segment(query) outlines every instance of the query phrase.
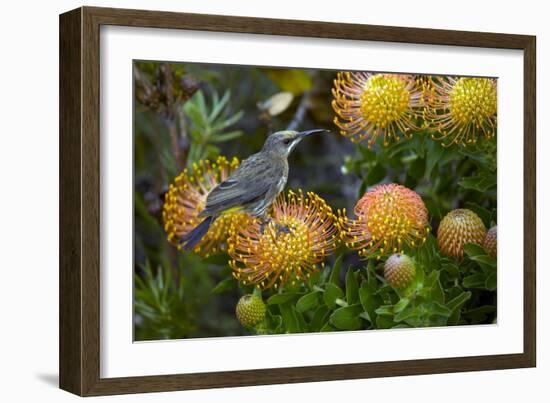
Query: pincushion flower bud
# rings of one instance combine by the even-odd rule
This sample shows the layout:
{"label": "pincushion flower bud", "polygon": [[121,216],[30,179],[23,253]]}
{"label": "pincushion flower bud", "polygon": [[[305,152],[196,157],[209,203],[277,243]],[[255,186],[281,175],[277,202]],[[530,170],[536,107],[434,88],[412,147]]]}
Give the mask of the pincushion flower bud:
{"label": "pincushion flower bud", "polygon": [[402,254],[394,254],[389,257],[384,266],[384,278],[391,287],[395,289],[404,289],[411,285],[414,279],[416,272],[414,261],[409,256]]}
{"label": "pincushion flower bud", "polygon": [[247,294],[240,298],[237,304],[236,309],[236,316],[239,322],[245,327],[253,327],[263,321],[265,317],[266,311],[266,307],[262,299],[257,295],[251,294]]}
{"label": "pincushion flower bud", "polygon": [[483,243],[483,247],[486,253],[490,256],[494,258],[498,257],[497,256],[497,226],[494,226],[488,230]]}
{"label": "pincushion flower bud", "polygon": [[442,253],[446,255],[460,260],[464,254],[464,245],[469,243],[473,244],[482,245],[484,241],[487,230],[482,220],[473,211],[466,209],[456,209],[449,212],[443,219],[440,224],[437,235],[438,244]]}

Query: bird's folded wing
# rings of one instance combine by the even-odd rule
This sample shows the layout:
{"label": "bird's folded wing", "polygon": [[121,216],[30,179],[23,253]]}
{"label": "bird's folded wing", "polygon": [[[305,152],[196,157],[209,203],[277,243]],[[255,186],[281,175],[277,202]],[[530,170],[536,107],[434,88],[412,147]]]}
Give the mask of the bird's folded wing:
{"label": "bird's folded wing", "polygon": [[255,155],[246,160],[224,181],[211,190],[207,198],[205,209],[199,216],[205,216],[219,214],[227,210],[237,207],[244,207],[257,201],[262,199],[270,190],[272,186],[273,178],[277,176],[274,168],[271,164],[267,164],[260,158]]}
{"label": "bird's folded wing", "polygon": [[245,207],[250,204],[262,199],[267,193],[269,191],[270,185],[259,186],[241,185],[238,184],[230,189],[224,190],[217,188],[213,189],[208,197],[205,209],[201,212],[200,216],[205,216],[217,214],[236,207]]}

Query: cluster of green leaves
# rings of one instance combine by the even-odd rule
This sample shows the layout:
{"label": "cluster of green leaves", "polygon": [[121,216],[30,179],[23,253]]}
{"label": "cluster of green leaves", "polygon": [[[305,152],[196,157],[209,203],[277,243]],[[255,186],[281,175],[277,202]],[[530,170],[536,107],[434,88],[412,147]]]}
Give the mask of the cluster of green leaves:
{"label": "cluster of green leaves", "polygon": [[206,101],[203,91],[199,90],[189,101],[185,103],[183,109],[189,121],[189,132],[191,140],[187,161],[188,167],[191,167],[192,163],[206,158],[214,158],[219,155],[220,149],[216,144],[236,139],[244,133],[240,130],[227,130],[242,118],[243,112],[241,111],[231,114],[228,107],[231,95],[230,91],[226,91],[222,97],[220,98],[216,91],[213,92],[210,104]]}
{"label": "cluster of green leaves", "polygon": [[475,145],[466,147],[455,145],[444,147],[441,142],[433,140],[428,131],[415,132],[410,140],[405,139],[394,143],[385,148],[381,147],[370,149],[358,143],[355,155],[347,155],[342,168],[345,173],[360,178],[361,184],[359,188],[358,197],[362,196],[366,189],[381,182],[392,182],[401,184],[419,193],[425,203],[432,218],[438,221],[451,209],[459,207],[469,208],[478,214],[488,227],[496,221],[496,140],[484,140]]}
{"label": "cluster of green leaves", "polygon": [[149,262],[145,262],[142,273],[134,275],[135,286],[134,290],[135,304],[135,320],[139,326],[140,340],[154,338],[171,339],[181,337],[181,335],[189,334],[192,328],[192,321],[193,313],[191,307],[186,303],[184,282],[183,277],[176,279],[172,272],[161,267],[154,274]]}
{"label": "cluster of green leaves", "polygon": [[[344,274],[341,254],[332,266],[328,266],[314,275],[301,286],[282,290],[270,296],[264,296],[268,309],[265,322],[256,327],[257,333],[290,333],[334,331],[460,325],[474,323],[485,323],[495,315],[494,300],[485,298],[496,290],[496,261],[487,255],[479,245],[467,244],[466,249],[467,256],[461,261],[439,256],[435,238],[430,235],[424,245],[420,247],[415,259],[416,273],[413,283],[405,289],[395,289],[388,285],[383,276],[384,260],[370,259],[362,264],[348,267]],[[485,305],[478,305],[484,298],[489,302]]]}

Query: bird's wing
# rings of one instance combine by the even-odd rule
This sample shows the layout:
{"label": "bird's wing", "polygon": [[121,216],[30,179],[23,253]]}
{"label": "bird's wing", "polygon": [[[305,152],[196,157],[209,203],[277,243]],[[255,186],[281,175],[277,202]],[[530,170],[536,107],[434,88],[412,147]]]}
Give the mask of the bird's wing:
{"label": "bird's wing", "polygon": [[260,199],[268,193],[272,185],[272,181],[258,181],[258,178],[264,165],[261,160],[254,156],[245,160],[227,179],[211,190],[207,198],[205,209],[199,215],[204,216],[218,214],[235,207],[243,206],[243,207]]}

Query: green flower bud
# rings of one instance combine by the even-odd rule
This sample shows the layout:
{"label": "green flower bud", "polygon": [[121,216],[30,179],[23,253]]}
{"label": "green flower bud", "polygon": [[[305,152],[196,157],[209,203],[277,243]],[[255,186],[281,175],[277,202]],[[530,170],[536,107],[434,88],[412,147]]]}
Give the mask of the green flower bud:
{"label": "green flower bud", "polygon": [[395,289],[403,289],[411,285],[414,279],[416,271],[414,263],[412,259],[406,255],[397,253],[390,256],[387,260],[384,266],[384,277],[390,286]]}
{"label": "green flower bud", "polygon": [[237,304],[236,309],[236,316],[240,323],[245,327],[252,327],[260,323],[265,317],[266,311],[266,307],[260,296],[248,294],[240,298]]}

